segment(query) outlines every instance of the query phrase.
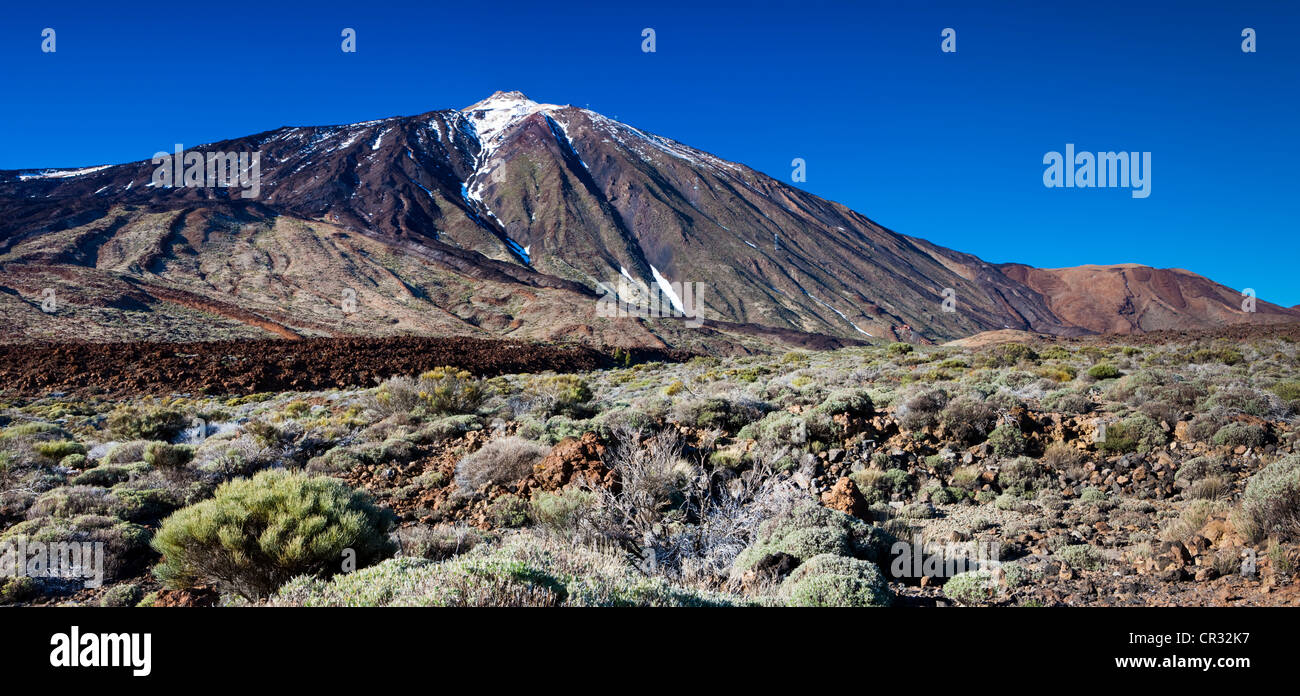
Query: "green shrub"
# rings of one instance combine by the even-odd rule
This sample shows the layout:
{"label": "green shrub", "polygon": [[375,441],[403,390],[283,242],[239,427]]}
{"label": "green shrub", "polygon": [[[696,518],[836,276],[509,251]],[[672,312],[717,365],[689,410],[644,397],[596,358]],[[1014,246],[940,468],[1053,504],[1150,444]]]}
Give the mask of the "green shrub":
{"label": "green shrub", "polygon": [[1238,350],[1231,348],[1218,348],[1214,349],[1204,348],[1193,351],[1187,355],[1187,361],[1193,363],[1221,362],[1225,365],[1235,365],[1241,363],[1244,359],[1243,354]]}
{"label": "green shrub", "polygon": [[1283,400],[1288,402],[1300,400],[1300,381],[1290,381],[1280,382],[1274,385],[1271,389],[1277,396]]}
{"label": "green shrub", "polygon": [[107,419],[107,425],[112,437],[123,440],[167,441],[172,439],[188,426],[186,415],[179,410],[171,408],[152,406],[123,405],[111,412]]}
{"label": "green shrub", "polygon": [[0,576],[0,604],[11,604],[29,601],[39,596],[41,591],[39,582],[34,578],[26,575],[15,577],[6,577]]}
{"label": "green shrub", "polygon": [[1234,422],[1226,425],[1213,435],[1213,443],[1220,446],[1233,447],[1243,446],[1257,449],[1267,443],[1268,437],[1267,431],[1259,425]]}
{"label": "green shrub", "polygon": [[538,403],[537,409],[547,416],[563,414],[578,418],[587,417],[588,413],[585,404],[592,398],[593,394],[586,382],[577,375],[551,375],[534,378],[530,384],[530,391]]}
{"label": "green shrub", "polygon": [[514,531],[500,545],[484,543],[455,558],[439,563],[413,558],[393,558],[355,573],[341,574],[328,581],[304,575],[285,585],[270,602],[274,605],[305,606],[729,606],[748,604],[743,598],[674,586],[661,578],[649,577],[629,565],[621,554],[608,554],[560,541],[553,541]]}
{"label": "green shrub", "polygon": [[1086,487],[1080,494],[1079,501],[1086,504],[1095,504],[1104,502],[1108,500],[1107,496],[1104,490],[1094,487]]}
{"label": "green shrub", "polygon": [[1003,424],[994,429],[988,437],[988,444],[997,455],[1004,457],[1013,457],[1024,453],[1026,444],[1025,439],[1019,428],[1012,424]]}
{"label": "green shrub", "polygon": [[100,607],[134,607],[143,597],[143,592],[137,584],[128,583],[114,586],[105,591],[100,601]]}
{"label": "green shrub", "polygon": [[973,570],[957,574],[948,579],[943,588],[944,595],[957,603],[969,606],[975,606],[987,603],[995,597],[996,585],[992,572],[985,570]]}
{"label": "green shrub", "polygon": [[174,445],[162,442],[152,442],[145,450],[143,456],[145,462],[155,468],[163,470],[174,470],[183,468],[195,456],[193,447],[186,445]]}
{"label": "green shrub", "polygon": [[1139,414],[1106,426],[1105,437],[1102,441],[1096,443],[1098,450],[1109,453],[1126,453],[1133,452],[1146,453],[1163,446],[1168,442],[1168,436],[1160,426],[1148,416]]}
{"label": "green shrub", "polygon": [[1268,535],[1275,535],[1283,541],[1300,540],[1300,455],[1291,455],[1270,464],[1251,477],[1243,494],[1241,504],[1241,515],[1257,538]]}
{"label": "green shrub", "polygon": [[1176,471],[1175,480],[1183,484],[1187,484],[1204,478],[1220,476],[1225,473],[1225,463],[1222,457],[1216,456],[1206,456],[1194,458],[1182,463]]}
{"label": "green shrub", "polygon": [[1035,363],[1039,361],[1039,355],[1028,345],[1017,343],[1006,343],[992,348],[985,354],[983,363],[990,367],[1014,367],[1022,362]]}
{"label": "green shrub", "polygon": [[513,494],[505,494],[496,498],[489,507],[489,513],[495,526],[499,528],[516,528],[524,526],[530,521],[529,514],[529,503],[518,496]]}
{"label": "green shrub", "polygon": [[736,573],[743,573],[768,555],[785,552],[802,562],[819,555],[829,553],[877,561],[884,559],[887,538],[880,529],[849,515],[810,502],[801,505],[781,516],[765,521],[760,527],[754,543],[738,555],[733,566]]}
{"label": "green shrub", "polygon": [[388,379],[378,387],[374,395],[374,406],[383,415],[406,413],[419,417],[474,413],[487,397],[483,381],[473,376],[470,372],[449,366],[444,366],[427,371],[414,380],[408,377],[396,377]]}
{"label": "green shrub", "polygon": [[680,422],[702,429],[720,429],[726,432],[733,433],[762,418],[768,409],[766,404],[759,402],[739,402],[721,398],[707,398],[703,399],[687,399],[677,404],[674,409],[674,417]]}
{"label": "green shrub", "polygon": [[1055,551],[1056,555],[1073,567],[1089,570],[1096,570],[1100,567],[1104,557],[1099,548],[1085,544],[1063,546]]}
{"label": "green shrub", "polygon": [[888,606],[892,601],[892,595],[880,569],[874,562],[828,553],[815,556],[798,566],[782,584],[781,591],[789,606],[802,607],[875,607]]}
{"label": "green shrub", "polygon": [[154,572],[169,588],[185,588],[210,582],[251,600],[268,595],[290,578],[303,574],[329,575],[344,569],[344,562],[354,560],[358,568],[394,552],[387,535],[392,514],[375,507],[366,494],[352,490],[336,479],[268,469],[249,479],[237,479],[219,486],[213,498],[178,511],[164,521],[152,544],[164,558]]}
{"label": "green shrub", "polygon": [[1120,370],[1114,365],[1107,363],[1099,363],[1088,369],[1087,374],[1091,377],[1100,380],[1117,378],[1121,376]]}
{"label": "green shrub", "polygon": [[86,450],[83,445],[71,440],[61,440],[59,441],[49,441],[36,443],[35,448],[38,453],[47,458],[57,462],[68,456],[76,454],[84,455]]}
{"label": "green shrub", "polygon": [[904,355],[913,352],[914,348],[911,344],[899,342],[895,342],[886,347],[886,352],[891,355]]}
{"label": "green shrub", "polygon": [[1050,483],[1051,479],[1040,463],[1028,457],[1022,456],[1003,464],[997,476],[998,483],[1002,490],[1015,496],[1025,496]]}
{"label": "green shrub", "polygon": [[1063,389],[1049,393],[1043,400],[1043,405],[1046,410],[1063,413],[1085,414],[1091,411],[1093,407],[1091,400],[1086,396],[1069,389]]}
{"label": "green shrub", "polygon": [[1265,395],[1251,388],[1239,385],[1235,385],[1219,389],[1207,399],[1206,404],[1208,408],[1221,408],[1260,417],[1268,415],[1269,403]]}
{"label": "green shrub", "polygon": [[863,389],[850,388],[834,390],[819,406],[818,410],[827,414],[845,414],[855,417],[868,417],[874,413],[874,404],[867,391]]}
{"label": "green shrub", "polygon": [[74,485],[85,486],[110,487],[130,479],[130,473],[126,467],[114,465],[105,465],[87,470],[73,478],[70,483]]}
{"label": "green shrub", "polygon": [[574,488],[567,488],[555,493],[536,491],[532,493],[528,517],[539,526],[563,536],[571,536],[578,532],[581,522],[590,515],[596,502],[592,493]]}

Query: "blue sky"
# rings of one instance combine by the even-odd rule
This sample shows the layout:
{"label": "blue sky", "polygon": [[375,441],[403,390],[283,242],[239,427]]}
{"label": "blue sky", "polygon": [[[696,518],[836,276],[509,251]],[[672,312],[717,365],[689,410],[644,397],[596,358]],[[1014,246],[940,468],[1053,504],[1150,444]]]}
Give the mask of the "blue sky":
{"label": "blue sky", "polygon": [[[0,88],[6,96],[0,115],[0,169],[86,165],[143,159],[176,143],[197,144],[292,125],[344,123],[469,105],[496,90],[519,89],[537,101],[578,104],[790,181],[792,158],[807,160],[805,190],[851,206],[889,228],[999,262],[1016,261],[1044,267],[1123,262],[1186,268],[1282,305],[1300,304],[1296,123],[1300,121],[1300,3],[1287,0],[1063,3],[1038,0],[816,2],[575,2],[389,3],[375,2],[144,3],[11,3],[0,26]],[[1125,189],[1047,189],[1042,183],[1044,153],[1064,150],[1067,142],[1084,151],[1151,151],[1151,197],[1135,200]],[[340,51],[342,27],[358,30],[358,52]],[[57,53],[40,52],[42,28],[57,30]],[[957,53],[939,52],[944,27],[957,30]],[[1242,53],[1242,28],[1257,30],[1258,52]],[[657,52],[641,52],[641,29],[656,29]]]}

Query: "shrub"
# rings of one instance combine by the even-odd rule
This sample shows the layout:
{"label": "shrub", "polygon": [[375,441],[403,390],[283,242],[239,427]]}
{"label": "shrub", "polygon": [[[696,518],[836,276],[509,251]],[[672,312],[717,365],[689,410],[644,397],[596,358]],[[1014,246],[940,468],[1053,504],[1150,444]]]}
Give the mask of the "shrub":
{"label": "shrub", "polygon": [[432,527],[406,527],[398,530],[397,537],[402,556],[440,561],[448,559],[470,550],[485,540],[483,533],[472,527],[460,525],[440,525]]}
{"label": "shrub", "polygon": [[536,407],[547,417],[562,413],[578,419],[589,415],[584,407],[593,395],[586,382],[580,377],[573,375],[551,375],[534,378],[530,385],[530,391],[536,400]]}
{"label": "shrub", "polygon": [[834,554],[878,561],[885,557],[886,538],[881,530],[847,514],[809,502],[799,506],[781,516],[765,521],[761,526],[753,544],[740,553],[735,560],[733,572],[742,573],[767,556],[778,553],[785,553],[803,562],[823,554]]}
{"label": "shrub", "polygon": [[1022,454],[1025,450],[1025,439],[1019,428],[1012,424],[1003,424],[994,429],[988,438],[988,444],[998,456],[1013,457]]}
{"label": "shrub", "polygon": [[1042,461],[1044,465],[1058,472],[1065,473],[1078,466],[1082,463],[1082,454],[1074,447],[1062,441],[1054,441],[1045,448]]}
{"label": "shrub", "polygon": [[1031,493],[1050,482],[1049,478],[1044,470],[1042,465],[1029,457],[1019,457],[1014,460],[1004,464],[998,474],[997,480],[1003,491],[1016,496],[1023,496]]}
{"label": "shrub", "polygon": [[1300,400],[1300,381],[1291,381],[1280,382],[1274,385],[1271,389],[1277,396],[1283,400],[1288,402]]}
{"label": "shrub", "polygon": [[985,356],[983,363],[990,367],[1012,367],[1022,362],[1036,363],[1039,359],[1039,355],[1028,345],[1016,343],[1008,343],[993,347]]}
{"label": "shrub", "polygon": [[678,422],[688,424],[701,429],[719,429],[733,433],[762,418],[768,409],[766,403],[751,401],[734,401],[722,398],[707,398],[703,399],[690,399],[680,402],[674,409],[674,416]]}
{"label": "shrub", "polygon": [[943,588],[944,595],[955,602],[965,605],[972,606],[983,604],[994,598],[996,583],[991,572],[986,570],[972,570],[955,575],[948,579]]}
{"label": "shrub", "polygon": [[750,439],[795,445],[802,448],[811,442],[818,441],[825,443],[832,440],[836,432],[836,426],[827,414],[813,409],[800,415],[784,411],[770,413],[761,420],[744,427],[737,435],[737,439]]}
{"label": "shrub", "polygon": [[374,404],[378,412],[385,416],[397,413],[408,413],[418,417],[474,413],[486,398],[483,382],[467,371],[445,365],[421,374],[416,381],[408,377],[395,377],[387,380],[379,386],[374,395]]}
{"label": "shrub", "polygon": [[1088,369],[1087,374],[1095,379],[1101,380],[1117,378],[1121,376],[1120,370],[1114,365],[1107,363],[1099,363]]}
{"label": "shrub", "polygon": [[1227,424],[1227,420],[1222,410],[1217,410],[1209,413],[1197,415],[1188,423],[1187,430],[1188,437],[1196,441],[1209,441],[1223,426]]}
{"label": "shrub", "polygon": [[781,593],[786,597],[788,606],[805,607],[876,607],[887,606],[892,602],[892,597],[882,573],[874,562],[827,553],[815,556],[798,566],[782,584]]}
{"label": "shrub", "polygon": [[1046,410],[1064,413],[1084,414],[1090,412],[1094,406],[1087,396],[1068,389],[1063,389],[1048,394],[1043,401],[1043,405]]}
{"label": "shrub", "polygon": [[40,595],[40,585],[35,578],[26,575],[15,577],[0,577],[0,598],[0,604],[10,604],[24,602],[34,599]]}
{"label": "shrub", "polygon": [[144,450],[152,443],[147,440],[134,440],[134,441],[119,443],[111,446],[100,461],[100,465],[111,464],[120,465],[143,461]]}
{"label": "shrub", "polygon": [[1104,557],[1098,548],[1086,544],[1079,544],[1075,545],[1068,545],[1060,548],[1055,552],[1058,557],[1073,567],[1089,570],[1096,570],[1100,567]]}
{"label": "shrub", "polygon": [[1086,504],[1098,504],[1106,502],[1108,499],[1105,491],[1095,487],[1087,487],[1080,493],[1079,502]]}
{"label": "shrub", "polygon": [[164,558],[154,572],[170,588],[186,588],[210,582],[250,600],[267,596],[289,579],[302,574],[329,575],[342,569],[345,560],[353,560],[359,568],[394,552],[387,535],[392,514],[375,506],[364,493],[352,490],[336,479],[268,469],[249,479],[237,479],[219,486],[213,498],[180,510],[164,521],[152,544]]}
{"label": "shrub", "polygon": [[173,445],[161,442],[152,442],[145,450],[143,456],[145,462],[155,468],[165,470],[174,470],[183,468],[194,456],[194,448],[184,445]]}
{"label": "shrub", "polygon": [[619,556],[533,536],[525,532],[512,532],[500,545],[481,543],[470,552],[440,563],[410,558],[391,559],[355,573],[337,575],[328,582],[305,575],[285,585],[272,600],[272,605],[317,606],[728,606],[748,603],[743,598],[674,586],[660,578],[647,577]]}
{"label": "shrub", "polygon": [[1148,452],[1162,446],[1168,441],[1168,437],[1159,424],[1146,415],[1135,415],[1117,423],[1106,425],[1105,439],[1097,443],[1097,448],[1104,452],[1111,453]]}
{"label": "shrub", "polygon": [[964,398],[952,401],[944,408],[939,419],[947,431],[962,444],[973,445],[983,441],[994,428],[997,416],[993,409],[985,403]]}
{"label": "shrub", "polygon": [[1195,363],[1220,362],[1229,366],[1241,363],[1244,359],[1243,354],[1238,350],[1231,348],[1219,348],[1215,349],[1207,348],[1202,348],[1191,352],[1187,357],[1188,362]]}
{"label": "shrub", "polygon": [[866,390],[853,388],[835,390],[819,405],[818,410],[827,414],[845,414],[856,417],[866,417],[874,414],[874,404]]}
{"label": "shrub", "polygon": [[1050,365],[1043,366],[1035,370],[1035,374],[1040,377],[1060,383],[1066,383],[1075,379],[1077,375],[1077,370],[1071,366],[1065,365]]}
{"label": "shrub", "polygon": [[1225,473],[1225,466],[1223,458],[1218,456],[1205,456],[1195,458],[1182,463],[1176,471],[1175,480],[1181,484],[1185,485],[1198,480],[1209,477],[1220,476]]}
{"label": "shrub", "polygon": [[914,348],[911,344],[900,342],[895,342],[886,347],[886,352],[891,355],[904,355],[913,352]]}
{"label": "shrub", "polygon": [[51,516],[70,518],[82,515],[94,515],[115,516],[119,507],[119,503],[106,488],[82,485],[55,488],[43,494],[32,504],[27,513],[29,519]]}
{"label": "shrub", "polygon": [[106,421],[110,433],[117,439],[128,440],[167,441],[175,437],[188,425],[186,415],[177,409],[161,407],[143,407],[132,405],[123,405],[111,412]]}
{"label": "shrub", "polygon": [[516,495],[507,493],[498,497],[492,501],[488,511],[494,525],[499,528],[516,528],[524,526],[530,521],[529,514],[529,503]]}
{"label": "shrub", "polygon": [[76,454],[84,455],[86,450],[83,445],[71,440],[60,440],[35,443],[35,448],[38,453],[47,458],[57,462],[68,456]]}
{"label": "shrub", "polygon": [[1207,399],[1206,406],[1210,408],[1221,408],[1260,417],[1267,415],[1269,409],[1269,405],[1267,397],[1254,389],[1239,385],[1235,385],[1219,389]]}
{"label": "shrub", "polygon": [[104,580],[113,581],[132,576],[141,570],[150,557],[149,541],[150,533],[145,527],[105,515],[87,514],[74,517],[42,517],[17,524],[0,534],[0,541],[12,542],[24,537],[29,545],[33,542],[42,542],[48,546],[61,542],[86,543],[103,543]]}
{"label": "shrub", "polygon": [[896,410],[895,415],[901,427],[907,430],[923,430],[934,426],[938,421],[938,416],[948,402],[948,394],[942,390],[935,389],[923,392],[914,396],[907,400]]}
{"label": "shrub", "polygon": [[129,480],[131,476],[129,470],[125,467],[113,465],[104,465],[87,470],[70,480],[70,484],[77,485],[107,487]]}
{"label": "shrub", "polygon": [[454,477],[456,482],[463,491],[469,492],[476,491],[488,484],[499,485],[517,482],[531,473],[534,465],[546,455],[548,450],[544,445],[519,437],[511,436],[490,441],[475,452],[462,458],[456,465]]}
{"label": "shrub", "polygon": [[1237,447],[1241,446],[1255,448],[1263,446],[1268,441],[1268,432],[1259,425],[1234,422],[1226,425],[1215,433],[1213,441],[1215,445],[1230,447]]}
{"label": "shrub", "polygon": [[534,490],[530,503],[529,518],[542,528],[572,539],[579,531],[582,524],[591,513],[596,501],[592,493],[574,488],[567,488],[555,493]]}
{"label": "shrub", "polygon": [[1241,505],[1241,516],[1252,530],[1256,530],[1255,538],[1265,535],[1276,535],[1283,541],[1300,539],[1300,455],[1291,455],[1272,463],[1251,477],[1243,494]]}
{"label": "shrub", "polygon": [[134,607],[143,597],[143,592],[137,584],[128,583],[111,587],[104,593],[100,601],[100,607]]}

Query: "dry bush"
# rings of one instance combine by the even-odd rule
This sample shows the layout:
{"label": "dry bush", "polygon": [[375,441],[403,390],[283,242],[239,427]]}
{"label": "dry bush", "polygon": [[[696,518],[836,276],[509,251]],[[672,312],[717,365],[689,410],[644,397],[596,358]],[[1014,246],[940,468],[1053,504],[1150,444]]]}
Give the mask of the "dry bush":
{"label": "dry bush", "polygon": [[463,492],[473,492],[489,484],[501,485],[519,481],[532,472],[533,466],[547,454],[548,448],[537,442],[514,436],[491,440],[475,452],[462,458],[455,466],[454,479]]}

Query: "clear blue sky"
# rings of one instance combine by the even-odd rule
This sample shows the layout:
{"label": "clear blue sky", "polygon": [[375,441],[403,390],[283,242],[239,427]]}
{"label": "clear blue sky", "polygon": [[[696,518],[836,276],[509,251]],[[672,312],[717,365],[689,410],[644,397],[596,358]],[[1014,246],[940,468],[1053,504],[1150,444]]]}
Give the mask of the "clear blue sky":
{"label": "clear blue sky", "polygon": [[[535,100],[584,106],[788,180],[793,157],[807,160],[806,190],[843,203],[895,230],[997,261],[1017,261],[1045,267],[1124,262],[1186,268],[1284,305],[1300,304],[1297,127],[1300,109],[1300,4],[1292,0],[1057,1],[1033,0],[718,2],[369,2],[84,3],[8,2],[0,28],[0,168],[89,165],[143,159],[178,142],[196,144],[292,125],[344,123],[467,105],[499,89],[523,91]],[[1085,151],[1152,151],[1152,195],[1137,200],[1121,189],[1047,189],[1042,185],[1043,155],[1070,142]],[[358,53],[340,51],[342,27],[358,30]],[[957,53],[939,52],[944,26],[957,29]],[[40,52],[42,28],[57,30],[57,54]],[[1242,28],[1257,29],[1258,53],[1241,52]],[[641,53],[643,27],[657,30],[657,53]]]}

